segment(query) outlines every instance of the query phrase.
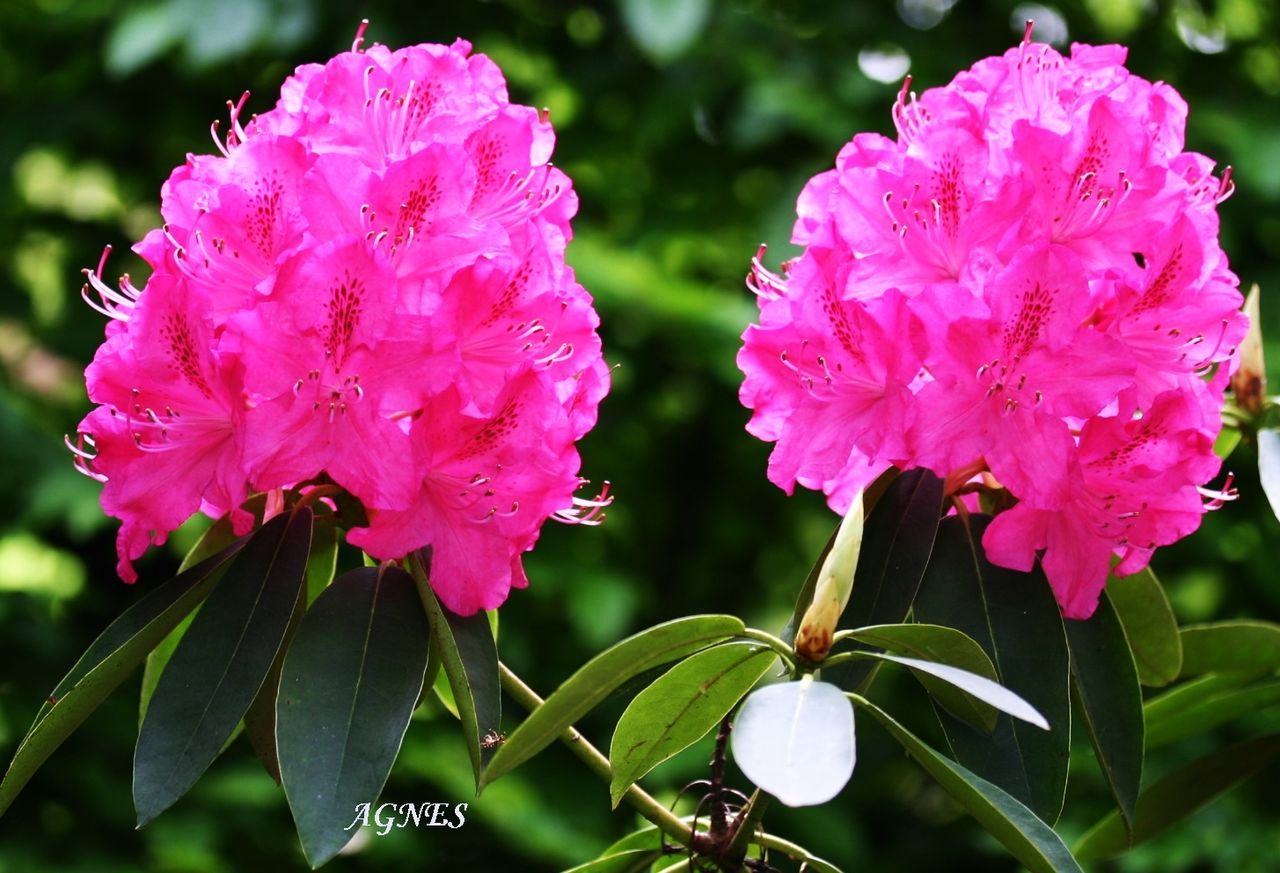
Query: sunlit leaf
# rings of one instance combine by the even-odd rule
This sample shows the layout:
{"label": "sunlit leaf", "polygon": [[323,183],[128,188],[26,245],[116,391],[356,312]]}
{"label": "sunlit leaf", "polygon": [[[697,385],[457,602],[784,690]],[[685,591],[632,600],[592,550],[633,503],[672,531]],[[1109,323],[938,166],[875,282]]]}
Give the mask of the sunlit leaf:
{"label": "sunlit leaf", "polygon": [[1175,618],[1162,586],[1149,567],[1128,577],[1109,579],[1105,590],[1120,620],[1133,655],[1140,682],[1144,685],[1154,687],[1166,685],[1178,677],[1182,666],[1182,646]]}
{"label": "sunlit leaf", "polygon": [[728,639],[745,629],[743,622],[732,615],[698,615],[673,620],[650,628],[620,642],[592,659],[566,680],[509,735],[484,771],[482,784],[490,783],[536,754],[553,742],[578,719],[593,708],[627,680],[649,669],[683,657],[714,643]]}
{"label": "sunlit leaf", "polygon": [[776,654],[768,648],[750,644],[725,644],[691,655],[665,673],[634,698],[620,718],[613,734],[609,755],[612,770],[611,799],[615,808],[630,786],[656,766],[699,740],[719,724],[724,717],[776,661]]}
{"label": "sunlit leaf", "polygon": [[996,682],[971,672],[944,664],[883,653],[866,653],[866,657],[898,663],[943,680],[975,698],[1000,711],[1047,731],[1050,727],[1042,714],[1021,697]]}
{"label": "sunlit leaf", "polygon": [[[983,649],[970,637],[956,629],[933,624],[909,623],[866,627],[849,632],[849,637],[863,643],[934,663],[950,665],[995,682],[999,679],[994,666]],[[912,673],[938,702],[955,716],[988,731],[995,729],[997,712],[995,707],[961,690],[957,686],[930,673],[912,668]]]}
{"label": "sunlit leaf", "polygon": [[1273,429],[1265,429],[1257,432],[1257,440],[1260,478],[1262,487],[1274,514],[1280,519],[1280,431]]}
{"label": "sunlit leaf", "polygon": [[855,741],[853,708],[843,691],[833,684],[815,680],[807,673],[800,681],[777,683],[760,688],[747,697],[737,715],[730,739],[734,760],[745,776],[764,791],[793,807],[821,804],[833,798],[847,784],[855,766]]}

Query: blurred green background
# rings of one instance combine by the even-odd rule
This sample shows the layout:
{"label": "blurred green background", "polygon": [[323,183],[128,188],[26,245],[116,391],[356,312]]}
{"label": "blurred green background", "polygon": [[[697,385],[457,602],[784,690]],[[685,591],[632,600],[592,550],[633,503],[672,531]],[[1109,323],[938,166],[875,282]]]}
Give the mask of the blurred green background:
{"label": "blurred green background", "polygon": [[[0,6],[0,493],[0,761],[7,761],[40,702],[91,639],[138,595],[114,575],[113,524],[99,512],[96,484],[76,474],[61,441],[87,409],[80,374],[101,338],[102,319],[79,302],[80,268],[94,265],[105,242],[116,247],[109,273],[143,269],[127,247],[158,222],[158,186],[187,152],[210,152],[209,122],[247,87],[252,111],[268,108],[291,68],[347,48],[360,17],[371,18],[369,38],[395,46],[465,37],[503,66],[515,101],[549,107],[560,138],[555,160],[573,177],[582,203],[568,257],[598,302],[615,383],[597,428],[583,444],[586,475],[613,481],[618,500],[602,529],[548,528],[526,566],[532,583],[502,610],[501,655],[544,694],[595,651],[652,622],[700,611],[729,611],[776,630],[835,519],[812,493],[789,498],[764,480],[768,447],[746,435],[733,356],[755,307],[741,280],[759,241],[771,243],[770,263],[783,259],[797,192],[857,130],[891,131],[889,106],[906,70],[925,88],[1018,40],[1026,17],[1051,41],[1127,42],[1134,73],[1174,84],[1190,101],[1189,146],[1234,167],[1238,193],[1222,208],[1224,244],[1243,283],[1260,282],[1270,336],[1280,331],[1280,4],[1275,0],[1084,0],[1047,5],[969,0],[873,2],[737,2],[638,0],[579,5],[541,0],[480,3],[330,2],[323,0],[6,0]],[[138,682],[134,679],[58,752],[0,823],[0,872],[305,870],[282,795],[239,739],[190,795],[144,831],[134,831],[129,789]],[[465,829],[402,830],[365,840],[328,869],[551,870],[586,860],[636,821],[626,810],[610,814],[607,791],[561,749],[552,749],[474,799],[465,752],[447,715],[421,711],[383,797],[399,802],[471,802]],[[839,800],[818,809],[771,811],[766,825],[849,870],[1017,869],[876,727],[862,724],[856,778]],[[1242,499],[1208,518],[1201,533],[1156,557],[1181,620],[1280,615],[1275,559],[1280,528],[1259,494],[1252,446],[1242,445],[1227,464],[1237,475]],[[1129,871],[1280,870],[1278,808],[1262,777],[1107,869]],[[1106,810],[1106,791],[1087,753],[1078,757],[1060,830],[1069,842]],[[706,771],[706,741],[645,781],[665,800]],[[886,676],[878,687],[916,730],[935,736],[923,694]],[[139,564],[144,580],[162,580],[198,531],[192,526]],[[1213,746],[1210,737],[1164,749],[1147,764],[1151,778]],[[619,697],[583,726],[602,747],[625,701]],[[1276,719],[1265,715],[1223,733],[1245,735]]]}

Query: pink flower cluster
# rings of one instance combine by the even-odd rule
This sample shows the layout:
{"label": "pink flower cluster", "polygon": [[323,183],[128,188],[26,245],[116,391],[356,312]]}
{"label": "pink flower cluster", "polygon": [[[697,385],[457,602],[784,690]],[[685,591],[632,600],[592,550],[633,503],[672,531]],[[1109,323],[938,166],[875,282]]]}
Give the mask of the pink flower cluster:
{"label": "pink flower cluster", "polygon": [[825,492],[832,507],[843,513],[855,493],[889,468],[927,467],[946,479],[953,492],[1001,485],[1018,503],[996,517],[983,538],[990,561],[1028,571],[1038,556],[1066,617],[1083,618],[1093,613],[1115,555],[1121,576],[1145,567],[1153,551],[1197,529],[1204,509],[1229,496],[1202,488],[1220,469],[1213,449],[1225,387],[1247,327],[1235,278],[1219,245],[1216,206],[1230,191],[1229,172],[1219,181],[1208,157],[1183,150],[1186,106],[1174,88],[1129,74],[1123,47],[1074,45],[1070,57],[1028,39],[916,98],[905,85],[892,111],[898,138],[859,133],[840,153],[835,168],[812,179],[800,195],[792,240],[806,250],[775,275],[757,260],[748,283],[758,294],[761,320],[744,334],[742,402],[754,411],[747,430],[775,444],[768,477],[789,492],[796,483]]}
{"label": "pink flower cluster", "polygon": [[164,225],[134,247],[154,271],[141,291],[124,278],[115,290],[93,271],[86,300],[113,319],[85,379],[96,408],[81,423],[80,467],[103,481],[102,506],[124,522],[118,537],[121,576],[133,580],[131,561],[198,510],[217,518],[230,512],[240,531],[252,521],[240,507],[249,492],[304,486],[324,475],[361,501],[369,524],[349,530],[348,541],[378,558],[392,559],[429,544],[433,550],[432,583],[451,610],[465,614],[502,604],[511,586],[527,584],[520,563],[547,518],[592,522],[600,503],[573,497],[581,482],[575,441],[592,427],[609,382],[591,300],[563,259],[577,202],[568,177],[549,163],[555,135],[545,114],[509,102],[501,70],[467,43],[360,50],[360,38],[352,49],[321,65],[303,65],[285,82],[277,107],[242,124],[239,101],[218,155],[189,156],[161,190]]}

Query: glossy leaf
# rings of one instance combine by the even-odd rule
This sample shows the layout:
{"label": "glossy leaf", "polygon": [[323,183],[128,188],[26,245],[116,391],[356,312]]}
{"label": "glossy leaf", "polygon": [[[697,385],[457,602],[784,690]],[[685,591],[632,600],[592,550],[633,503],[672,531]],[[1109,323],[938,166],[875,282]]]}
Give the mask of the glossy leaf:
{"label": "glossy leaf", "polygon": [[1038,569],[1028,574],[996,567],[987,561],[980,542],[990,517],[970,515],[968,528],[959,517],[947,517],[940,525],[930,564],[914,605],[914,616],[919,621],[956,627],[978,642],[995,663],[1001,684],[1030,703],[1050,724],[1049,732],[1002,715],[989,735],[940,710],[938,716],[955,759],[978,776],[1008,792],[1046,821],[1055,822],[1063,806],[1070,741],[1070,672],[1065,632],[1059,610],[1045,577]]}
{"label": "glossy leaf", "polygon": [[1147,735],[1147,748],[1157,748],[1190,737],[1200,735],[1222,725],[1280,703],[1280,682],[1272,681],[1249,687],[1228,689],[1205,697],[1165,717],[1148,720]]}
{"label": "glossy leaf", "polygon": [[[970,637],[956,629],[933,624],[909,623],[866,627],[849,633],[850,638],[866,644],[926,661],[953,666],[995,682],[998,678],[995,668],[985,651]],[[912,668],[912,672],[938,703],[954,715],[989,732],[996,726],[997,710],[993,706],[930,673]]]}
{"label": "glossy leaf", "polygon": [[[865,523],[862,548],[850,600],[840,620],[839,629],[899,623],[905,619],[912,606],[929,562],[942,512],[943,481],[926,469],[915,469],[903,473],[890,484]],[[824,671],[824,679],[852,691],[867,678],[872,669],[866,662],[850,662]]]}
{"label": "glossy leaf", "polygon": [[926,771],[993,836],[1003,844],[1017,860],[1034,873],[1080,873],[1080,868],[1068,849],[1052,828],[1011,795],[932,749],[877,706],[863,700],[858,706],[872,714]]}
{"label": "glossy leaf", "polygon": [[184,795],[218,755],[252,703],[277,656],[302,589],[311,540],[312,512],[304,507],[271,519],[252,537],[230,565],[221,584],[209,596],[178,645],[160,677],[141,728],[135,753],[133,795],[140,828]]}
{"label": "glossy leaf", "polygon": [[1164,686],[1176,679],[1181,671],[1183,655],[1177,623],[1162,586],[1149,567],[1128,577],[1109,579],[1105,590],[1122,625],[1131,650],[1141,684],[1150,687]]}
{"label": "glossy leaf", "polygon": [[1047,731],[1050,727],[1044,717],[1024,699],[998,683],[979,675],[945,664],[881,653],[865,653],[866,657],[901,664],[950,684],[976,699],[1002,712]]}
{"label": "glossy leaf", "polygon": [[686,656],[707,646],[733,637],[745,629],[744,623],[733,615],[696,615],[673,620],[650,628],[620,642],[592,659],[566,680],[509,735],[483,773],[482,785],[493,781],[535,755],[555,740],[578,719],[606,698],[609,694],[628,680],[652,668]]}
{"label": "glossy leaf", "polygon": [[[1271,735],[1239,743],[1219,750],[1168,775],[1143,791],[1138,800],[1131,845],[1140,844],[1179,822],[1218,796],[1267,766],[1280,755],[1280,735]],[[1129,845],[1119,814],[1112,813],[1100,821],[1084,835],[1074,848],[1080,859],[1089,860],[1112,856],[1126,850]]]}
{"label": "glossy leaf", "polygon": [[429,627],[411,576],[394,566],[384,568],[359,568],[343,574],[321,593],[303,618],[284,662],[277,705],[277,736],[282,782],[307,859],[314,868],[331,858],[346,844],[352,834],[346,830],[359,803],[375,803],[398,753],[422,687],[429,646]]}
{"label": "glossy leaf", "polygon": [[1259,472],[1262,487],[1274,514],[1280,519],[1280,431],[1273,429],[1258,430],[1257,437]]}
{"label": "glossy leaf", "polygon": [[855,732],[852,706],[841,689],[830,683],[814,680],[813,674],[806,674],[798,681],[786,681],[764,686],[748,696],[737,714],[730,740],[734,760],[745,776],[764,791],[791,807],[817,805],[830,800],[844,788],[852,774],[855,763]]}
{"label": "glossy leaf", "polygon": [[1141,785],[1144,753],[1144,720],[1142,694],[1137,671],[1125,631],[1105,591],[1094,614],[1086,621],[1065,621],[1070,651],[1073,689],[1101,770],[1128,828],[1133,826],[1135,806]]}
{"label": "glossy leaf", "polygon": [[216,585],[226,564],[242,548],[243,542],[235,542],[223,551],[180,574],[149,592],[113,621],[91,645],[51,693],[19,747],[0,785],[0,815],[4,812],[36,771],[52,753],[143,660],[146,656]]}
{"label": "glossy leaf", "polygon": [[1211,672],[1247,670],[1280,670],[1280,625],[1260,621],[1236,620],[1185,626],[1181,631],[1183,658],[1181,676],[1193,676]]}
{"label": "glossy leaf", "polygon": [[[308,605],[307,589],[305,585],[300,590],[280,648],[258,692],[244,716],[242,724],[246,735],[256,755],[266,771],[276,783],[280,784],[279,762],[276,741],[276,705],[284,658]],[[315,556],[315,542],[313,538],[313,545],[308,567]]]}
{"label": "glossy leaf", "polygon": [[428,582],[430,562],[429,552],[425,551],[413,557],[410,564],[417,589],[431,626],[431,638],[449,686],[454,709],[462,723],[477,789],[481,786],[482,771],[493,754],[493,746],[484,742],[484,737],[499,735],[501,726],[501,694],[497,653],[490,621],[483,611],[469,617],[458,616],[439,603]]}
{"label": "glossy leaf", "polygon": [[730,643],[714,647],[690,656],[673,667],[636,696],[621,716],[613,733],[609,755],[612,772],[610,790],[612,802],[615,808],[630,786],[656,766],[699,740],[718,725],[724,717],[756,683],[777,659],[773,650],[758,645]]}

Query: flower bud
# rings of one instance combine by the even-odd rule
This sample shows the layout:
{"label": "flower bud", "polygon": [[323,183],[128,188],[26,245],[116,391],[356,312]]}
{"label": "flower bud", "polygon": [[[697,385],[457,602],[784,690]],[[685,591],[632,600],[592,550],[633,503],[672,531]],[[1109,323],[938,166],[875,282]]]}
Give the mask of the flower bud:
{"label": "flower bud", "polygon": [[837,533],[835,541],[823,562],[815,588],[812,602],[802,617],[794,643],[797,654],[812,662],[823,661],[829,652],[837,623],[849,600],[863,537],[864,513],[861,490],[855,497]]}
{"label": "flower bud", "polygon": [[1266,393],[1266,377],[1260,315],[1260,287],[1255,283],[1245,301],[1244,311],[1250,322],[1248,330],[1240,347],[1241,359],[1240,367],[1232,377],[1231,386],[1237,403],[1242,410],[1252,415],[1260,413],[1265,403]]}

